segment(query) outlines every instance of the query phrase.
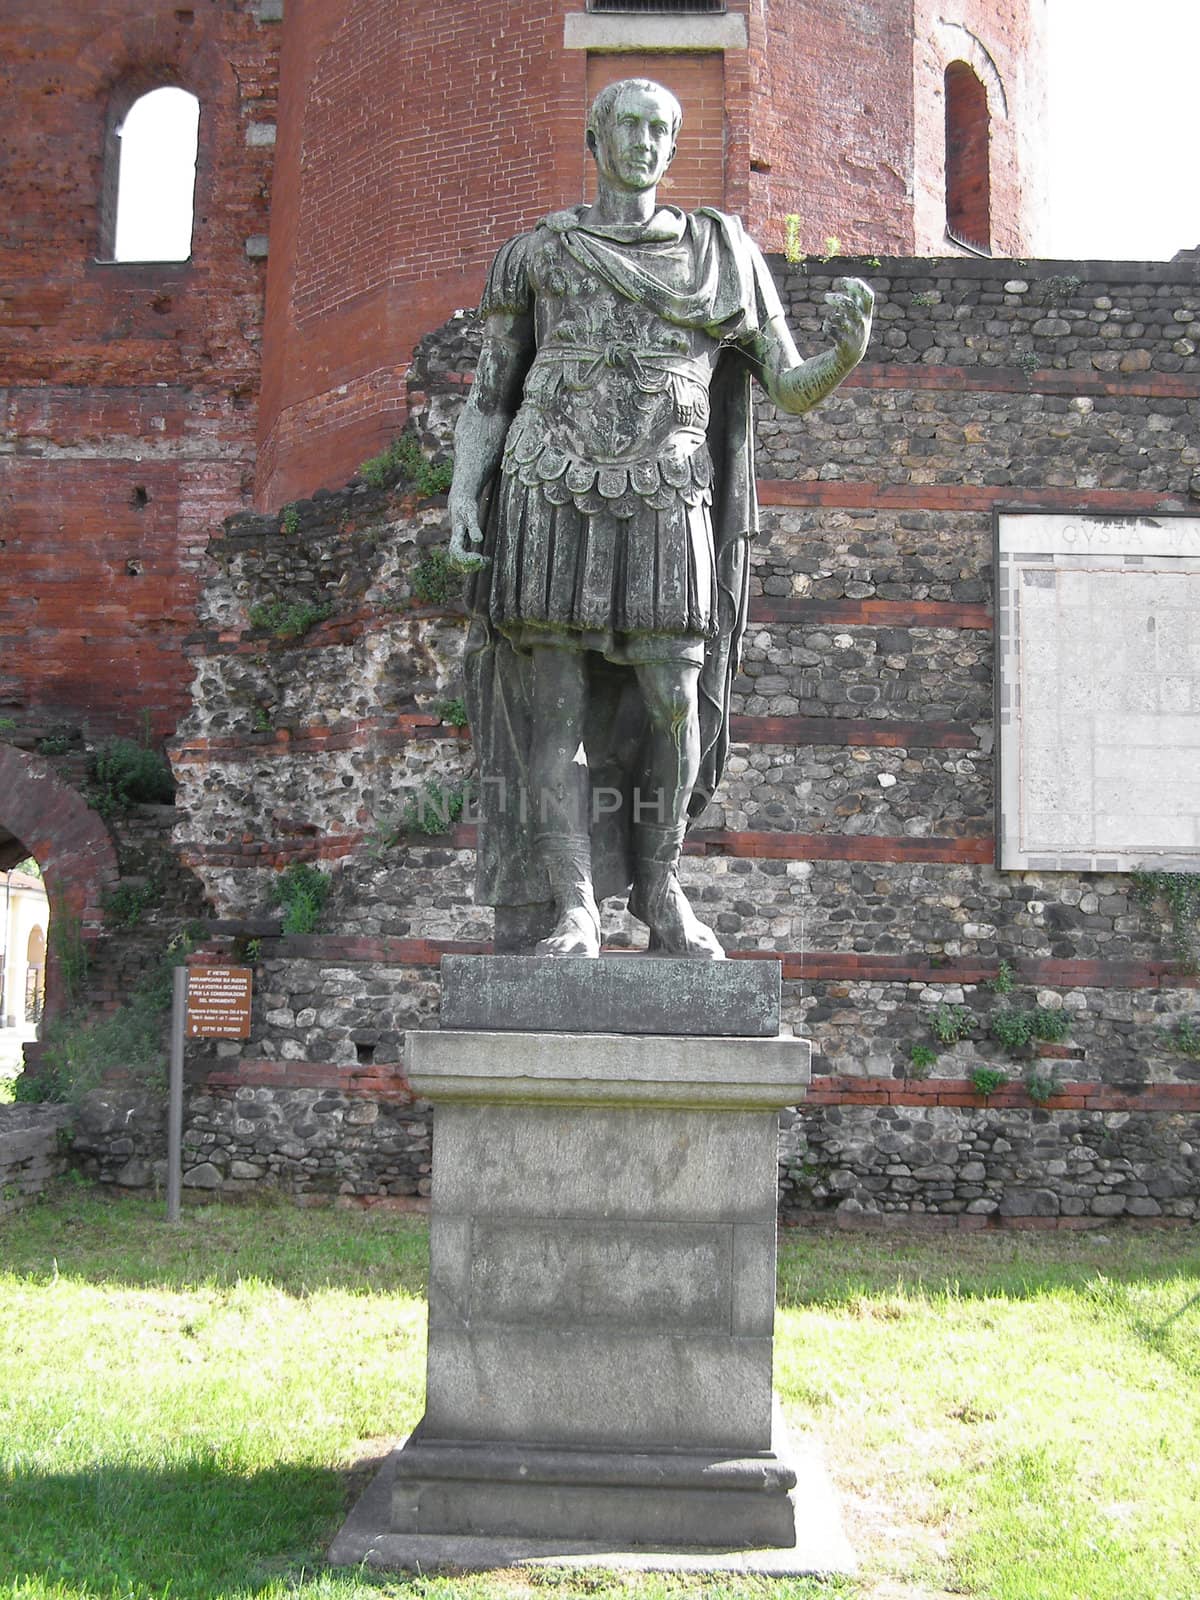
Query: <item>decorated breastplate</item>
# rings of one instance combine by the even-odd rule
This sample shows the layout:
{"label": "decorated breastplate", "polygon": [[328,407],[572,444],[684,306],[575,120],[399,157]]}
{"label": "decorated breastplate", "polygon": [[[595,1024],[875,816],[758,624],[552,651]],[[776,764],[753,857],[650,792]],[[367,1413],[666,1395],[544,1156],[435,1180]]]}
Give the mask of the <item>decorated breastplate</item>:
{"label": "decorated breastplate", "polygon": [[678,496],[693,504],[711,499],[711,465],[705,441],[709,413],[710,341],[667,323],[578,268],[555,243],[547,246],[538,298],[539,349],[525,381],[523,404],[508,435],[502,471],[530,486],[538,485],[552,505],[573,500],[581,511],[633,515],[640,501],[662,511]]}

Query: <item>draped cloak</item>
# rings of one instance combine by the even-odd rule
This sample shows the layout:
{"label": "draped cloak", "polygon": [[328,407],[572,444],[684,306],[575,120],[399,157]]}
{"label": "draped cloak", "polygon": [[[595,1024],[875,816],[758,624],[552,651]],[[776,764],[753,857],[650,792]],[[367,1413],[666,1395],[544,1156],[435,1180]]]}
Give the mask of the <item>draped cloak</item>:
{"label": "draped cloak", "polygon": [[[757,529],[750,390],[754,335],[782,309],[765,263],[736,218],[706,208],[689,216],[667,207],[643,228],[587,226],[583,207],[554,214],[501,248],[490,272],[480,313],[530,313],[539,349],[531,374],[555,360],[570,370],[636,363],[644,353],[620,344],[620,329],[607,328],[598,348],[562,346],[577,335],[538,318],[538,299],[569,288],[544,265],[564,250],[590,283],[612,291],[663,331],[652,343],[686,349],[689,336],[700,335],[718,348],[707,395],[706,439],[686,462],[670,454],[623,469],[598,460],[561,462],[552,442],[538,438],[533,376],[526,375],[526,405],[511,425],[505,460],[483,496],[484,553],[490,562],[467,586],[472,622],[464,654],[465,696],[477,754],[477,901],[497,906],[497,947],[513,946],[504,929],[550,910],[550,885],[532,847],[538,819],[528,780],[530,629],[510,617],[502,586],[516,515],[552,517],[554,506],[570,501],[584,515],[629,514],[630,496],[665,507],[674,491],[711,520],[711,538],[692,586],[713,599],[707,610],[694,599],[684,618],[643,618],[638,632],[599,637],[571,615],[550,617],[559,644],[589,650],[589,710],[584,742],[593,797],[591,828],[593,877],[598,898],[625,892],[632,882],[631,834],[633,789],[640,771],[646,719],[629,659],[654,659],[655,639],[668,636],[702,661],[699,682],[701,768],[688,809],[692,821],[704,811],[718,785],[727,755],[730,691],[746,623],[750,541]],[[655,245],[688,244],[691,282],[671,284],[655,271]],[[654,362],[645,360],[652,376],[636,373],[641,388],[655,389]],[[659,367],[673,365],[656,350]]]}

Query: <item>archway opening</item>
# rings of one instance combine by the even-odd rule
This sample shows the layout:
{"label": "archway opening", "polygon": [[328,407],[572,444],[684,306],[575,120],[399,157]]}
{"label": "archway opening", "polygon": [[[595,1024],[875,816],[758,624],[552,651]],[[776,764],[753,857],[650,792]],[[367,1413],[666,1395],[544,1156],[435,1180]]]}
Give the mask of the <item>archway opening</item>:
{"label": "archway opening", "polygon": [[46,959],[50,928],[50,903],[39,864],[21,841],[0,827],[0,1100],[12,1099],[14,1082],[23,1070],[25,1046],[36,1041],[45,1006]]}
{"label": "archway opening", "polygon": [[947,233],[952,241],[980,253],[991,254],[990,120],[986,87],[969,64],[955,60],[945,71],[945,176]]}

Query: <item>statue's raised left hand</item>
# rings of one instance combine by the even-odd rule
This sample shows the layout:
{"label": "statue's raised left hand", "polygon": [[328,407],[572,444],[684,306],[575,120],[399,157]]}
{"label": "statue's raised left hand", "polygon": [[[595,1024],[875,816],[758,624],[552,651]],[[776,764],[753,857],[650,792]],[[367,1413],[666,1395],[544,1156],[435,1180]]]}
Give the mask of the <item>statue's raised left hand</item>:
{"label": "statue's raised left hand", "polygon": [[861,360],[869,341],[874,303],[874,293],[867,283],[857,278],[838,277],[833,283],[833,291],[824,296],[828,309],[824,322],[824,332],[834,340],[840,364],[849,370]]}

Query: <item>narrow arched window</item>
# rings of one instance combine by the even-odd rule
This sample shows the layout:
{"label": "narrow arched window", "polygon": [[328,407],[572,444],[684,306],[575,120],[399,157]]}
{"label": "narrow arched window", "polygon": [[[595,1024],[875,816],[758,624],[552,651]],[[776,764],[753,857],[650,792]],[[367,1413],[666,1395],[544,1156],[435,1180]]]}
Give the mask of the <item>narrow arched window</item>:
{"label": "narrow arched window", "polygon": [[991,253],[990,176],[990,123],[986,88],[969,64],[956,60],[945,71],[945,116],[946,146],[945,169],[947,232],[953,241],[977,251]]}
{"label": "narrow arched window", "polygon": [[115,100],[111,109],[102,210],[101,255],[116,262],[187,260],[191,253],[199,110],[197,97],[176,87],[159,87],[125,104]]}

